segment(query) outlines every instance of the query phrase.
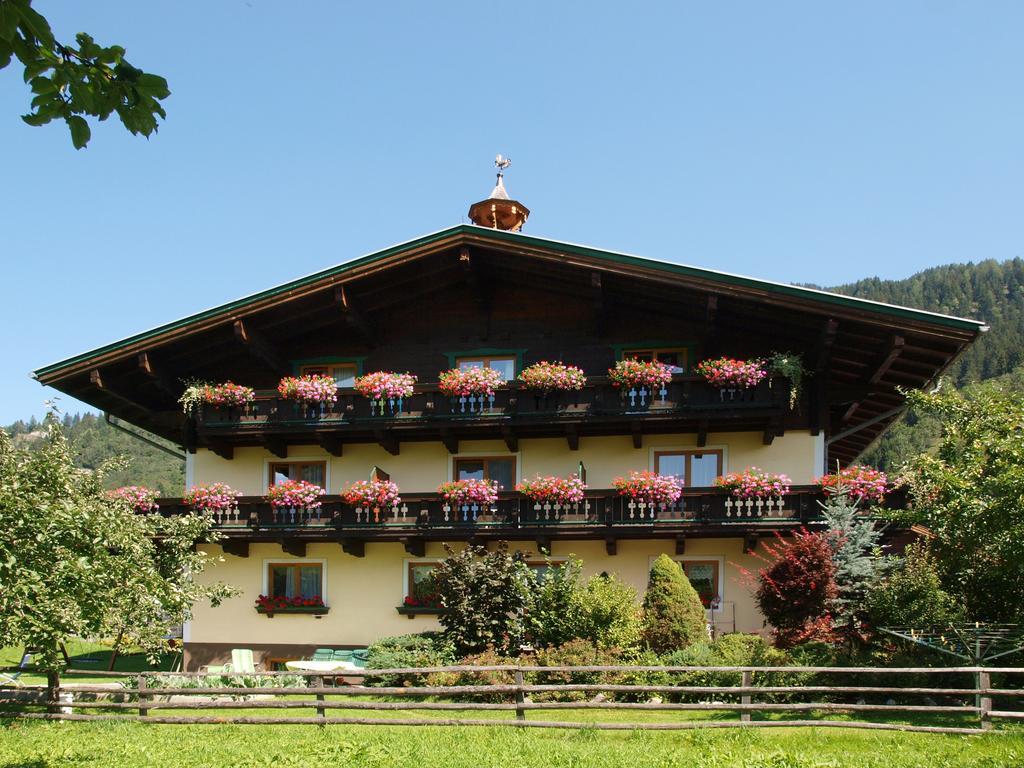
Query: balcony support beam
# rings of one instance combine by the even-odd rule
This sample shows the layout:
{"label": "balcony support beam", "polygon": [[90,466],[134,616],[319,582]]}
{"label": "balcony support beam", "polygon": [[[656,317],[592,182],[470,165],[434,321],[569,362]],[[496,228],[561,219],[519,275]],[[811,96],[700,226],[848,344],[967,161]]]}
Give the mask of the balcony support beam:
{"label": "balcony support beam", "polygon": [[332,456],[339,457],[343,456],[343,443],[340,438],[334,435],[321,433],[318,438],[318,442],[323,449]]}
{"label": "balcony support beam", "polygon": [[642,449],[643,445],[642,423],[638,421],[633,421],[630,426],[631,430],[632,442],[634,449]]}
{"label": "balcony support beam", "polygon": [[744,554],[753,554],[757,548],[759,537],[758,533],[754,532],[748,532],[744,537],[743,550]]}
{"label": "balcony support beam", "polygon": [[283,551],[295,557],[302,558],[306,557],[307,548],[305,541],[291,538],[283,538],[280,542]]}
{"label": "balcony support beam", "polygon": [[218,456],[226,460],[233,460],[234,456],[234,447],[222,440],[212,440],[208,441],[208,449]]}
{"label": "balcony support beam", "polygon": [[535,542],[539,554],[546,555],[550,555],[551,551],[551,537],[544,535],[538,535],[535,540]]}
{"label": "balcony support beam", "polygon": [[405,552],[414,557],[421,558],[425,557],[425,541],[421,538],[414,538],[410,537],[401,539]]}
{"label": "balcony support beam", "polygon": [[276,456],[283,459],[288,458],[288,446],[286,441],[280,438],[267,435],[262,438],[262,445],[267,451]]}
{"label": "balcony support beam", "polygon": [[675,555],[684,555],[686,550],[686,538],[685,534],[678,534],[675,539]]}
{"label": "balcony support beam", "polygon": [[397,456],[400,452],[400,442],[394,437],[382,429],[374,430],[374,436],[379,445],[385,449],[389,454]]}
{"label": "balcony support beam", "polygon": [[518,452],[518,438],[510,427],[504,426],[501,430],[502,436],[507,448],[508,448],[509,452],[514,453]]}
{"label": "balcony support beam", "polygon": [[579,451],[579,437],[578,428],[574,425],[570,425],[566,427],[566,437],[569,450],[574,451]]}
{"label": "balcony support beam", "polygon": [[708,428],[709,424],[707,419],[702,419],[698,422],[697,443],[697,448],[704,448],[707,444]]}
{"label": "balcony support beam", "polygon": [[340,542],[343,552],[359,558],[365,557],[365,542],[360,539],[341,539]]}
{"label": "balcony support beam", "polygon": [[617,555],[617,539],[612,536],[607,536],[605,540],[606,555],[613,556]]}
{"label": "balcony support beam", "polygon": [[451,455],[456,455],[459,451],[459,440],[449,429],[443,428],[440,432],[440,440]]}
{"label": "balcony support beam", "polygon": [[249,542],[230,539],[226,539],[221,544],[224,552],[237,557],[246,558],[249,556]]}
{"label": "balcony support beam", "polygon": [[234,321],[233,328],[236,339],[254,359],[263,364],[279,376],[286,376],[291,373],[291,369],[286,360],[270,342],[242,319]]}

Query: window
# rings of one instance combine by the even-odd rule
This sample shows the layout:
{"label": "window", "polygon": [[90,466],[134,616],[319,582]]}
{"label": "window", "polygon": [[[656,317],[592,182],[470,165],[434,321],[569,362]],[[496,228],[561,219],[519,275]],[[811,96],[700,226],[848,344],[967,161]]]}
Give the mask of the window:
{"label": "window", "polygon": [[483,457],[459,458],[455,460],[455,480],[478,479],[496,480],[500,486],[502,490],[510,491],[514,489],[516,484],[516,458],[511,456],[504,456],[500,457]]}
{"label": "window", "polygon": [[506,356],[499,356],[461,357],[456,359],[456,365],[460,370],[464,370],[472,368],[491,368],[500,371],[505,381],[510,381],[514,379],[516,375],[516,360],[515,356]]}
{"label": "window", "polygon": [[434,562],[409,562],[407,566],[406,597],[405,603],[426,607],[439,607],[439,600],[434,582],[433,573],[438,564]]}
{"label": "window", "polygon": [[333,377],[336,383],[339,388],[350,388],[354,386],[354,381],[358,373],[358,367],[356,363],[333,363],[329,364],[303,365],[300,369],[300,375],[329,375]]}
{"label": "window", "polygon": [[323,597],[323,567],[322,563],[297,562],[273,563],[268,566],[268,588],[270,597],[303,597],[307,598],[316,597]]}
{"label": "window", "polygon": [[671,366],[674,373],[684,373],[687,363],[687,350],[683,348],[646,348],[642,349],[627,350],[623,352],[624,359],[634,359],[646,362],[659,362]]}
{"label": "window", "polygon": [[566,561],[553,559],[546,561],[542,560],[534,561],[528,561],[527,565],[536,575],[539,581],[545,580],[553,569],[559,568],[565,565]]}
{"label": "window", "polygon": [[715,478],[722,474],[723,466],[723,452],[719,450],[688,450],[684,451],[667,451],[655,453],[655,473],[675,476],[681,478],[687,487],[707,487],[713,485]]}
{"label": "window", "polygon": [[318,485],[326,490],[326,463],[322,461],[315,461],[311,462],[277,462],[270,465],[270,475],[268,485],[272,486],[288,480],[304,480]]}
{"label": "window", "polygon": [[695,560],[691,561],[684,561],[680,563],[687,577],[705,606],[710,607],[712,600],[721,598],[719,578],[719,563],[715,560],[702,561]]}

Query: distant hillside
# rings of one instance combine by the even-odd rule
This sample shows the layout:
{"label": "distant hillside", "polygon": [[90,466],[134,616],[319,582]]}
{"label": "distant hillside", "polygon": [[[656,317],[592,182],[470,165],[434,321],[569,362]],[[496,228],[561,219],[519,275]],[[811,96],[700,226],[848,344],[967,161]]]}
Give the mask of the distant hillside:
{"label": "distant hillside", "polygon": [[[109,426],[103,419],[92,414],[76,414],[63,416],[64,427],[77,457],[79,466],[90,469],[98,467],[103,461],[118,455],[129,457],[131,463],[126,470],[111,475],[108,479],[109,488],[132,484],[153,488],[162,495],[179,496],[184,490],[184,463]],[[33,418],[28,422],[18,421],[6,428],[17,446],[28,447],[42,438],[42,425]],[[150,437],[160,443],[159,438]],[[175,448],[169,442],[168,447]]]}
{"label": "distant hillside", "polygon": [[[1018,258],[1003,263],[990,260],[974,263],[941,266],[923,271],[903,280],[883,280],[872,278],[829,289],[843,294],[986,321],[991,327],[947,373],[951,382],[958,386],[1000,377],[1000,385],[1013,390],[1024,391],[1024,260]],[[865,461],[886,469],[894,468],[911,455],[934,446],[938,438],[939,425],[932,419],[919,420],[912,414],[895,426],[863,456]]]}

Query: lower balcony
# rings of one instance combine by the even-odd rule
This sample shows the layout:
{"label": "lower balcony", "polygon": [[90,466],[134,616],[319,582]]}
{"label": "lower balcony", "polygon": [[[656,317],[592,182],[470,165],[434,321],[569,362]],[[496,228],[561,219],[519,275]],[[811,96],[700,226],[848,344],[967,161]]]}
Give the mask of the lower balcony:
{"label": "lower balcony", "polygon": [[[365,541],[401,541],[411,553],[417,542],[447,540],[536,540],[541,547],[547,538],[584,539],[669,538],[689,535],[714,536],[757,535],[820,523],[823,494],[818,486],[793,486],[789,494],[773,499],[740,501],[718,487],[687,488],[676,504],[648,505],[618,495],[614,490],[587,490],[585,499],[577,504],[538,504],[515,492],[501,493],[496,504],[453,506],[436,494],[403,493],[401,505],[388,508],[362,508],[349,506],[337,495],[322,496],[323,503],[317,508],[274,508],[262,497],[241,497],[235,509],[211,514],[215,526],[224,536],[229,552],[234,541],[280,541],[287,551],[303,549],[307,541],[339,541],[350,553],[360,555]],[[179,498],[159,499],[160,512],[165,515],[183,514],[189,510]],[[895,509],[905,506],[904,495],[893,491],[886,500],[886,506]]]}

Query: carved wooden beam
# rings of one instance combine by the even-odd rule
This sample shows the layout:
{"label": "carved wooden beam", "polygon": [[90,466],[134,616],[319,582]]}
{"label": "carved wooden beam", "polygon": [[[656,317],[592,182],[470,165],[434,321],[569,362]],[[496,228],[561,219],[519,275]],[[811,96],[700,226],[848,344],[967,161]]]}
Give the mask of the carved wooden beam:
{"label": "carved wooden beam", "polygon": [[454,455],[459,452],[459,440],[448,428],[442,428],[440,432],[440,439],[443,444],[450,454]]}
{"label": "carved wooden beam", "polygon": [[571,451],[575,451],[579,450],[579,435],[577,425],[568,425],[566,428],[566,437],[568,446]]}
{"label": "carved wooden beam", "polygon": [[634,449],[641,449],[643,446],[642,424],[638,421],[633,421],[631,424],[631,430],[632,442]]}
{"label": "carved wooden beam", "polygon": [[539,535],[535,538],[535,542],[539,554],[546,555],[550,555],[551,551],[551,537],[546,535]]}
{"label": "carved wooden beam", "polygon": [[[871,373],[868,379],[868,387],[878,384],[901,354],[905,347],[905,340],[903,336],[897,334],[892,337],[889,346],[878,354],[868,369]],[[841,418],[841,423],[845,424],[850,421],[862,404],[863,398],[855,401],[848,407]]]}
{"label": "carved wooden beam", "polygon": [[675,539],[675,555],[684,555],[686,550],[686,538],[685,534],[678,534]]}
{"label": "carved wooden beam", "polygon": [[265,435],[261,441],[263,447],[272,454],[283,459],[288,457],[288,446],[286,441],[278,437]]}
{"label": "carved wooden beam", "polygon": [[175,401],[180,397],[181,392],[181,388],[176,386],[173,381],[161,371],[155,367],[150,357],[148,352],[141,352],[137,357],[138,367],[153,383],[160,392],[169,398]]}
{"label": "carved wooden beam", "polygon": [[318,437],[318,441],[321,447],[332,456],[339,457],[343,456],[343,443],[339,437],[331,434],[321,433]]}
{"label": "carved wooden beam", "polygon": [[346,324],[358,332],[367,346],[372,347],[376,346],[376,334],[365,312],[358,306],[344,284],[335,287],[335,301],[342,313]]}
{"label": "carved wooden beam", "polygon": [[225,553],[239,557],[246,558],[249,556],[249,541],[228,539],[221,542],[222,548]]}
{"label": "carved wooden beam", "polygon": [[605,542],[606,554],[610,556],[615,556],[617,553],[617,541],[615,537],[607,536]]}
{"label": "carved wooden beam", "polygon": [[239,319],[234,322],[233,326],[236,339],[254,359],[266,366],[278,375],[285,376],[291,374],[291,369],[286,360],[270,342],[245,321]]}
{"label": "carved wooden beam", "polygon": [[280,543],[283,551],[295,557],[302,558],[306,557],[307,548],[304,540],[289,538],[283,538]]}
{"label": "carved wooden beam", "polygon": [[421,558],[425,556],[425,541],[421,538],[416,538],[408,537],[401,540],[406,553],[414,557]]}
{"label": "carved wooden beam", "polygon": [[392,455],[399,455],[400,451],[400,442],[393,436],[383,429],[378,429],[374,431],[374,437],[380,446]]}
{"label": "carved wooden beam", "polygon": [[503,426],[501,429],[503,439],[508,449],[512,454],[518,451],[518,439],[511,427]]}
{"label": "carved wooden beam", "polygon": [[209,450],[218,456],[226,460],[233,460],[234,456],[234,447],[230,444],[222,440],[208,440],[208,446]]}
{"label": "carved wooden beam", "polygon": [[479,259],[474,259],[471,255],[470,248],[462,247],[459,253],[459,262],[467,287],[474,298],[484,322],[481,334],[481,339],[487,339],[490,334],[493,288],[494,281],[490,279]]}
{"label": "carved wooden beam", "polygon": [[139,402],[113,389],[105,382],[99,368],[90,370],[89,379],[91,384],[109,398],[120,404],[142,412],[148,415],[155,410],[151,407]]}
{"label": "carved wooden beam", "polygon": [[340,542],[343,552],[360,558],[365,556],[365,544],[364,540],[358,539],[341,539]]}
{"label": "carved wooden beam", "polygon": [[758,542],[759,536],[756,532],[746,533],[744,538],[743,549],[744,554],[752,554],[756,549]]}
{"label": "carved wooden beam", "polygon": [[702,448],[706,446],[708,433],[709,423],[707,419],[702,419],[698,422],[697,443],[697,447]]}

